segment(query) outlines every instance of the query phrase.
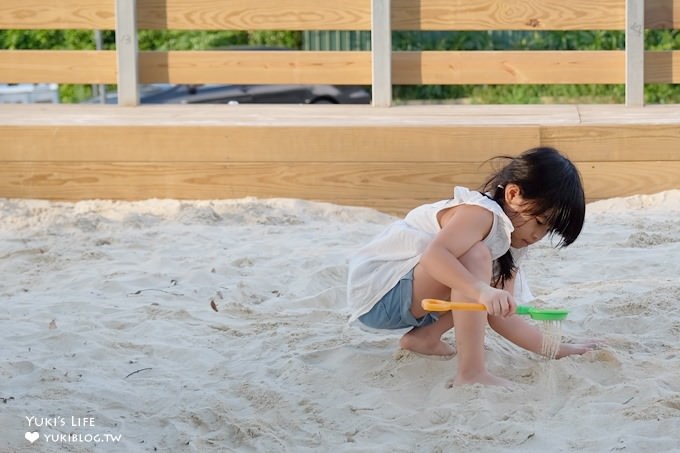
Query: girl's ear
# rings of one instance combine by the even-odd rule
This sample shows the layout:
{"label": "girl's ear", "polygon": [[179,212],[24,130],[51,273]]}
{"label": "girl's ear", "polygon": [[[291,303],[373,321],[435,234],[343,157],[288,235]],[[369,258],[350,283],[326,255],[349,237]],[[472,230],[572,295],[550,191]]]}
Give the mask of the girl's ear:
{"label": "girl's ear", "polygon": [[507,205],[517,204],[518,201],[521,201],[521,192],[520,188],[517,184],[511,183],[506,185],[504,193],[505,201]]}

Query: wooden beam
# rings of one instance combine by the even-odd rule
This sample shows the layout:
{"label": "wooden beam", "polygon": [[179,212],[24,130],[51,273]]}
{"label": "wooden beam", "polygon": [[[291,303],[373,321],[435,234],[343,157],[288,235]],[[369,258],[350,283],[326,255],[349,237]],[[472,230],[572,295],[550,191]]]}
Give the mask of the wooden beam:
{"label": "wooden beam", "polygon": [[[173,52],[140,52],[140,83],[303,83],[316,83],[369,85],[371,81],[371,58],[369,52],[301,52],[292,59],[293,64],[287,64],[276,55],[264,62],[257,52],[238,52],[235,56],[222,52],[177,51]],[[396,52],[394,56],[394,80],[400,84],[475,84],[485,80],[489,83],[540,83],[534,80],[557,82],[563,80],[561,73],[534,67],[522,52],[516,61],[512,53],[506,52],[495,56],[473,53],[441,55],[429,54],[421,58],[418,54]],[[116,56],[115,51],[12,50],[0,50],[0,79],[7,83],[34,83],[117,84]],[[625,59],[622,52],[609,54],[593,53],[591,59],[571,51],[567,60],[558,56],[549,56],[541,62],[558,70],[570,60],[572,69],[582,82],[608,80],[613,83],[625,83],[624,69]],[[680,51],[645,51],[645,83],[680,83]],[[509,58],[501,59],[506,53]],[[410,67],[412,63],[420,66]]]}
{"label": "wooden beam", "polygon": [[[140,29],[220,30],[371,30],[371,0],[346,0],[340,3],[334,0],[302,0],[286,1],[284,6],[280,0],[260,0],[255,3],[248,0],[138,0],[137,11]],[[568,2],[553,0],[538,2],[526,0],[522,1],[470,0],[465,1],[435,0],[392,0],[392,20],[395,30],[475,30],[496,29],[519,30],[591,30],[602,29],[623,30],[625,26],[625,4],[623,0],[605,0],[594,3],[588,0],[575,0]],[[3,0],[0,6],[0,29],[90,29],[115,30],[115,0]],[[680,29],[680,0],[645,0],[645,18],[646,28]],[[579,11],[589,11],[587,15],[578,14]]]}
{"label": "wooden beam", "polygon": [[371,57],[369,51],[170,51],[168,52],[140,52],[140,75],[141,83],[188,83],[277,84],[348,84],[367,85],[371,84]]}
{"label": "wooden beam", "polygon": [[644,91],[645,74],[644,57],[645,53],[644,44],[644,0],[626,0],[626,22],[625,45],[626,64],[625,77],[626,81],[625,102],[626,106],[642,106],[645,100]]}
{"label": "wooden beam", "polygon": [[[542,126],[540,130],[541,136],[540,141],[541,145],[556,147],[575,160],[585,163],[593,161],[620,161],[631,162],[668,161],[680,161],[680,128],[678,124],[643,125],[632,123],[616,123],[616,119],[612,118],[610,124],[581,125],[573,126]],[[680,173],[678,181],[680,185]]]}
{"label": "wooden beam", "polygon": [[393,0],[392,16],[393,28],[397,30],[450,30],[454,31],[475,30],[609,30],[623,30],[625,22],[625,0],[572,0],[568,1],[556,0],[543,0],[539,1],[525,0]]}
{"label": "wooden beam", "polygon": [[39,50],[0,50],[0,80],[6,83],[60,83],[83,84],[99,83],[104,84],[117,84],[116,57],[115,51],[93,51]]}
{"label": "wooden beam", "polygon": [[117,161],[162,163],[191,161],[210,162],[285,162],[292,163],[315,162],[366,162],[385,161],[409,164],[414,161],[414,151],[418,154],[418,161],[435,163],[444,161],[475,162],[508,153],[511,148],[517,151],[539,145],[540,132],[538,126],[430,126],[412,127],[395,125],[364,127],[303,125],[288,126],[279,124],[256,126],[246,124],[227,126],[182,126],[179,120],[176,126],[160,125],[135,125],[132,120],[127,126],[60,125],[44,126],[0,126],[0,162],[36,161],[69,162],[108,162],[114,156]]}
{"label": "wooden beam", "polygon": [[[449,197],[455,184],[478,188],[493,169],[473,163],[446,162],[436,163],[411,163],[406,172],[402,164],[386,162],[378,163],[297,163],[203,163],[199,162],[167,163],[86,162],[64,163],[42,162],[19,162],[0,165],[0,193],[7,198],[36,198],[52,200],[76,200],[97,198],[131,200],[154,198],[195,199],[216,199],[250,197],[281,197],[307,199],[343,204],[372,205],[384,210],[386,206],[404,205],[404,200],[435,200]],[[588,200],[649,193],[677,189],[680,172],[680,161],[666,162],[605,162],[576,163],[583,177],[586,194]]]}
{"label": "wooden beam", "polygon": [[392,48],[390,14],[391,6],[391,0],[372,0],[372,21],[371,44],[372,50],[371,54],[372,58],[372,105],[375,107],[389,107],[392,102]]}
{"label": "wooden beam", "polygon": [[645,52],[644,69],[645,83],[665,83],[680,84],[680,50],[674,51],[649,51]]}
{"label": "wooden beam", "polygon": [[139,73],[137,31],[136,16],[136,0],[116,0],[116,20],[117,90],[118,105],[123,106],[135,106],[139,104]]}
{"label": "wooden beam", "polygon": [[144,29],[209,30],[371,30],[371,0],[224,0],[138,0],[139,28]]}
{"label": "wooden beam", "polygon": [[0,29],[19,29],[24,30],[37,29],[59,29],[66,30],[70,29],[111,30],[115,29],[115,0],[3,0],[0,4]]}
{"label": "wooden beam", "polygon": [[644,0],[644,8],[645,28],[650,29],[680,29],[680,0]]}
{"label": "wooden beam", "polygon": [[[172,52],[140,52],[140,83],[303,83],[316,83],[369,85],[371,81],[371,58],[369,52],[300,52],[291,59],[292,64],[286,64],[280,52],[264,61],[257,52],[238,52],[234,55],[227,52],[176,51]],[[418,54],[395,52],[393,74],[398,84],[419,84],[480,83],[483,79],[490,83],[540,83],[523,78],[538,71],[543,73],[540,80],[562,80],[560,75],[532,67],[528,59],[515,60],[513,54],[508,52],[493,56],[473,53],[441,55],[429,54],[421,58]],[[0,79],[7,83],[30,83],[117,84],[116,51],[13,50],[0,50]],[[603,78],[595,74],[608,75],[603,79],[624,83],[624,54],[593,53],[591,59],[571,51],[567,60],[558,56],[549,57],[541,62],[557,69],[570,61],[571,69],[577,73],[582,83]],[[645,56],[645,83],[680,83],[680,51],[646,51]],[[520,68],[515,75],[507,72],[515,67]],[[412,62],[421,66],[410,67]],[[501,59],[506,53],[509,58]]]}
{"label": "wooden beam", "polygon": [[650,194],[667,190],[680,189],[680,161],[638,162],[609,161],[603,162],[592,161],[584,164],[576,163],[584,182],[584,188],[587,197],[599,199],[630,196],[638,194]]}
{"label": "wooden beam", "polygon": [[215,162],[287,162],[292,163],[313,162],[393,162],[408,165],[413,162],[482,162],[499,155],[511,154],[539,145],[554,146],[566,152],[572,158],[581,162],[609,160],[635,162],[680,160],[680,128],[677,123],[643,125],[636,123],[581,125],[504,125],[470,126],[458,125],[440,126],[422,125],[417,127],[396,125],[386,126],[238,126],[182,126],[179,119],[176,125],[139,126],[131,120],[128,126],[36,125],[0,126],[0,162],[76,162],[80,161],[99,162],[111,161],[114,155],[118,161],[168,163],[188,161]]}
{"label": "wooden beam", "polygon": [[393,52],[393,83],[399,85],[440,84],[604,84],[624,83],[625,56],[623,51],[426,51],[422,52]]}

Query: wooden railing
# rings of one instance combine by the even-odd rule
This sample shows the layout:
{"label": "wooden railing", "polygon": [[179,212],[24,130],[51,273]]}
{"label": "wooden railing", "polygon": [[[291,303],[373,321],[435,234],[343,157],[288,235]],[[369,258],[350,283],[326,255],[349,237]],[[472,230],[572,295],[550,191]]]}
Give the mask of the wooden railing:
{"label": "wooden railing", "polygon": [[[486,160],[500,154],[512,154],[534,146],[555,146],[568,155],[581,171],[588,199],[593,200],[680,188],[680,105],[642,105],[645,83],[680,83],[680,50],[645,51],[643,29],[680,28],[680,0],[496,0],[151,0],[0,0],[0,28],[116,30],[117,50],[0,50],[0,83],[45,82],[79,84],[117,84],[121,105],[137,105],[139,83],[291,83],[372,85],[373,106],[282,105],[148,105],[130,108],[104,105],[0,105],[0,197],[72,200],[100,198],[131,200],[153,198],[199,199],[253,197],[290,197],[372,207],[399,215],[419,204],[449,196],[453,185],[478,187],[490,170]],[[371,30],[372,51],[138,51],[136,35],[142,29],[227,30]],[[626,84],[626,105],[391,105],[392,86],[404,84]],[[573,50],[525,51],[392,51],[391,30],[626,30],[626,49],[607,51]]]}
{"label": "wooden railing", "polygon": [[[116,30],[116,51],[54,50],[0,50],[0,83],[30,83],[117,84],[120,104],[135,105],[138,101],[138,84],[143,83],[302,83],[371,85],[374,106],[391,105],[392,85],[505,84],[625,84],[627,105],[640,105],[644,102],[644,83],[680,83],[680,51],[644,51],[644,29],[680,28],[680,0],[362,0],[60,0],[2,0],[0,7],[0,29],[63,29]],[[217,30],[370,30],[372,34],[372,51],[294,51],[288,52],[236,51],[137,51],[137,31],[142,29]],[[394,30],[626,30],[626,50],[600,51],[576,50],[531,51],[392,51],[390,35]]]}

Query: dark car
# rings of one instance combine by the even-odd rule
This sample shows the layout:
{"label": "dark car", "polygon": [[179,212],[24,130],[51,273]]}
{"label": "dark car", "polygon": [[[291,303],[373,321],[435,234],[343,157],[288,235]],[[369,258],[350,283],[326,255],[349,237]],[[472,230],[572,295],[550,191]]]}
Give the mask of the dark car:
{"label": "dark car", "polygon": [[[360,87],[351,86],[317,85],[223,85],[212,84],[191,85],[152,84],[140,86],[140,104],[194,104],[205,103],[216,104],[225,103],[232,104],[245,103],[300,104],[367,104],[371,101],[369,92]],[[106,96],[106,103],[117,103],[117,97],[115,93],[111,93]],[[93,98],[87,102],[92,103],[101,102],[100,98]]]}

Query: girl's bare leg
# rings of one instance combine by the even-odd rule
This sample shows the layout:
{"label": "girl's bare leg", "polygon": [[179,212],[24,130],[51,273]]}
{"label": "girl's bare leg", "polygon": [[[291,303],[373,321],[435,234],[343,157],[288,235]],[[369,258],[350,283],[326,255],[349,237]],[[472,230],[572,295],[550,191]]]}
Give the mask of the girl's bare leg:
{"label": "girl's bare leg", "polygon": [[[400,347],[420,354],[452,358],[456,351],[452,346],[441,339],[442,335],[453,327],[453,319],[450,313],[444,312],[439,315],[439,319],[434,323],[427,326],[414,328],[405,334],[400,341]],[[429,298],[448,299],[450,295],[450,289],[431,277],[420,265],[416,265],[414,271],[413,290],[411,312],[415,318],[420,318],[428,313],[421,306],[422,299]]]}
{"label": "girl's bare leg", "polygon": [[[471,311],[452,311],[453,321],[456,327],[455,331],[458,365],[456,374],[449,382],[450,386],[480,383],[486,385],[497,385],[510,386],[512,382],[490,374],[486,368],[484,342],[487,323],[487,314],[483,312]],[[460,258],[461,263],[474,275],[481,281],[490,282],[492,277],[492,259],[488,248],[481,243],[476,245]],[[452,289],[450,297],[454,301],[470,301],[468,297]]]}
{"label": "girl's bare leg", "polygon": [[[441,340],[441,336],[456,324],[456,341],[458,356],[458,370],[456,376],[450,381],[450,385],[460,385],[472,383],[480,383],[490,385],[510,385],[510,382],[492,375],[486,371],[485,361],[484,340],[487,318],[486,313],[457,311],[450,313],[442,313],[438,321],[428,326],[413,329],[403,336],[399,343],[402,348],[423,354],[438,355],[449,355],[455,352],[451,346]],[[452,290],[431,277],[421,266],[416,266],[414,272],[412,314],[418,319],[427,313],[419,303],[425,298],[434,298],[461,301],[469,300],[467,297]],[[473,247],[464,255],[459,258],[462,264],[474,275],[483,281],[490,282],[492,275],[492,260],[488,248],[480,243]]]}
{"label": "girl's bare leg", "polygon": [[453,320],[450,313],[442,313],[437,321],[434,323],[423,327],[415,328],[406,333],[400,340],[400,347],[420,354],[446,357],[451,359],[455,353],[455,349],[449,344],[441,340],[442,335],[453,327]]}

